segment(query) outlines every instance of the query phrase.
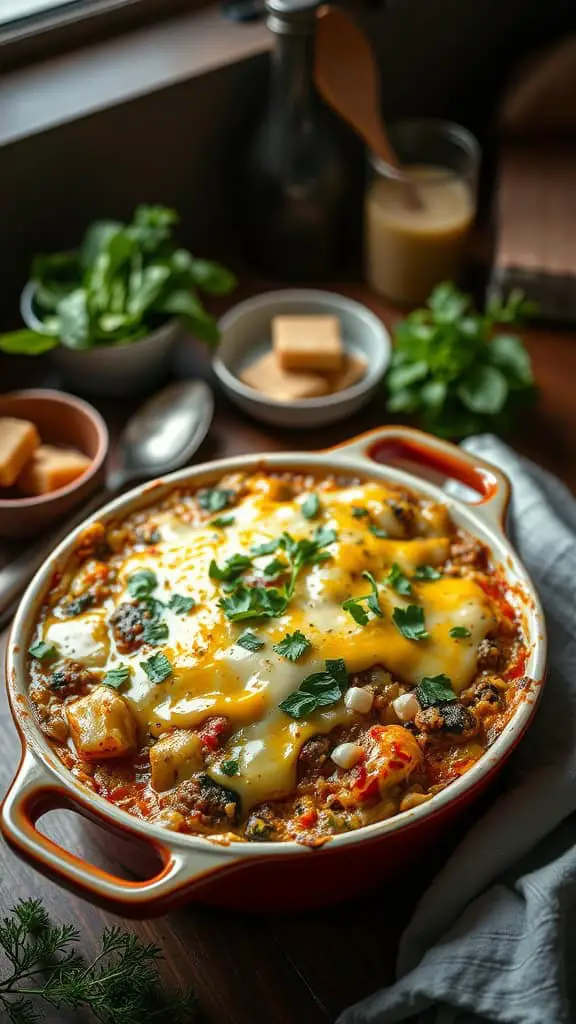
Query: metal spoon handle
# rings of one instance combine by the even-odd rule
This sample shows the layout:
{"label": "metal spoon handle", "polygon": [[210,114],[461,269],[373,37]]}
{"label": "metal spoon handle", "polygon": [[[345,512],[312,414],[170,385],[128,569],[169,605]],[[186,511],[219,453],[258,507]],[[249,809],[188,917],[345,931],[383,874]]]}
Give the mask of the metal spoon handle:
{"label": "metal spoon handle", "polygon": [[73,518],[69,520],[47,538],[45,537],[25,550],[14,560],[4,567],[0,573],[0,627],[4,626],[11,614],[13,605],[38,569],[59,543],[68,536],[71,531],[93,512],[102,506],[115,492],[107,487],[95,493]]}

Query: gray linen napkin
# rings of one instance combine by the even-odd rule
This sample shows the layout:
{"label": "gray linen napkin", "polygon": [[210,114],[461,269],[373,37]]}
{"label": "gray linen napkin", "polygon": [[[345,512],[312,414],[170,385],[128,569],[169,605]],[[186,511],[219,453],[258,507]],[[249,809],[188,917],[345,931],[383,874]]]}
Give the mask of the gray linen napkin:
{"label": "gray linen napkin", "polygon": [[535,720],[507,766],[505,791],[472,827],[423,896],[401,941],[395,984],[343,1012],[336,1024],[390,1024],[414,1017],[429,1024],[576,1024],[576,705],[576,503],[565,485],[491,436],[471,438],[464,446],[504,469],[513,484],[511,519],[513,540],[539,592],[546,613],[550,647],[548,680]]}

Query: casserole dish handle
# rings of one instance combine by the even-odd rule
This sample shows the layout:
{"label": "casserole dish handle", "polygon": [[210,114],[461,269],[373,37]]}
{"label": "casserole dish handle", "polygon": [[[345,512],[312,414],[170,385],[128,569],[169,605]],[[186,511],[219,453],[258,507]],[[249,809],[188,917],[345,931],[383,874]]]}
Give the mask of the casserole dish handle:
{"label": "casserole dish handle", "polygon": [[198,886],[217,869],[230,869],[237,864],[237,858],[230,856],[227,849],[213,847],[206,841],[206,850],[179,846],[175,833],[166,832],[161,840],[150,834],[148,824],[135,819],[134,827],[122,825],[117,827],[116,832],[152,847],[160,868],[154,876],[142,881],[130,881],[108,873],[69,852],[38,830],[35,824],[45,812],[59,808],[71,809],[98,823],[99,816],[96,808],[76,794],[57,785],[48,770],[27,750],[2,806],[1,829],[8,844],[36,869],[81,897],[124,917],[148,917],[164,913],[190,896],[191,891]]}
{"label": "casserole dish handle", "polygon": [[441,484],[445,478],[455,479],[479,494],[478,500],[468,502],[487,523],[504,531],[506,514],[510,498],[510,484],[506,475],[495,466],[449,442],[416,429],[400,425],[389,425],[370,431],[332,449],[334,453],[354,454],[367,463],[374,462],[384,464],[389,462],[400,468],[405,468],[413,473],[419,469],[422,475]]}

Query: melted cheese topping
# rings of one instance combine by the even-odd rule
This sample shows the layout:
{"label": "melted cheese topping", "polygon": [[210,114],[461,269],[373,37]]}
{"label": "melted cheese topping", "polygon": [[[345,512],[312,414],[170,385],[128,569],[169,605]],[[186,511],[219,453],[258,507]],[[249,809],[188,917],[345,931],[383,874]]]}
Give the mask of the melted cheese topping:
{"label": "melted cheese topping", "polygon": [[[373,521],[384,518],[391,531],[398,526],[385,503],[392,493],[377,482],[321,492],[321,516],[310,522],[301,513],[302,496],[289,501],[275,500],[273,489],[256,483],[230,512],[235,522],[225,529],[187,525],[170,513],[156,516],[162,539],[153,550],[129,554],[120,571],[121,592],[115,596],[115,605],[129,599],[125,582],[137,570],[151,569],[159,580],[154,596],[167,603],[172,594],[190,595],[197,601],[194,611],[180,616],[166,608],[164,615],[170,637],[162,649],[173,665],[173,675],[157,686],[151,682],[140,664],[159,649],[143,648],[130,655],[119,654],[107,624],[114,604],[64,621],[48,621],[44,638],[57,646],[62,656],[106,670],[121,664],[130,664],[131,678],[123,690],[143,732],[158,736],[172,727],[194,727],[209,715],[226,715],[235,727],[221,760],[237,759],[240,774],[229,778],[214,764],[209,770],[214,779],[239,793],[245,809],[261,801],[287,795],[294,788],[297,756],[307,738],[358,717],[342,703],[313,713],[308,720],[295,721],[277,707],[309,675],[324,668],[325,659],[344,658],[349,673],[361,672],[379,663],[404,682],[415,685],[424,676],[448,674],[456,692],[470,684],[475,673],[478,643],[497,625],[487,596],[472,579],[445,577],[433,582],[413,582],[411,597],[401,597],[386,585],[379,588],[382,618],[371,617],[367,626],[360,626],[341,606],[347,598],[366,594],[370,587],[360,574],[368,569],[379,582],[394,561],[410,576],[421,564],[440,565],[448,556],[449,536],[438,536],[438,523],[446,525],[445,514],[423,516],[421,529],[430,535],[410,540],[377,538],[369,529],[370,519],[353,517],[353,505],[369,509]],[[312,536],[319,525],[335,529],[338,540],[329,546],[330,560],[302,570],[287,610],[281,617],[238,623],[229,622],[220,606],[221,585],[208,576],[211,559],[221,564],[235,553],[249,554],[251,548],[288,532],[296,539]],[[391,620],[394,607],[421,605],[430,639],[416,642],[406,639]],[[311,641],[311,648],[295,664],[273,652],[272,645],[298,629]],[[248,626],[266,643],[259,652],[249,652],[234,642]],[[467,639],[452,639],[448,633],[453,626],[465,626],[471,633]],[[275,556],[255,557],[252,578]]]}

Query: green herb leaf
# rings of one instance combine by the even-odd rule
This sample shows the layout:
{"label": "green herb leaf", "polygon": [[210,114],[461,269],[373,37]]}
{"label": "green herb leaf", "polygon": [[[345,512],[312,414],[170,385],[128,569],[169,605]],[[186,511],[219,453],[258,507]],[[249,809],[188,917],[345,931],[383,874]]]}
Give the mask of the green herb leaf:
{"label": "green herb leaf", "polygon": [[59,301],[57,308],[57,314],[59,322],[59,336],[62,346],[73,349],[86,349],[91,347],[90,326],[90,320],[88,306],[88,297],[86,289],[78,288]]}
{"label": "green herb leaf", "polygon": [[51,660],[59,656],[56,646],[40,641],[28,647],[28,653],[37,660],[44,661]]}
{"label": "green herb leaf", "polygon": [[247,587],[241,582],[229,596],[220,599],[219,604],[228,618],[232,621],[240,621],[254,618],[275,617],[283,613],[286,608],[287,602],[286,594],[277,588],[256,586]]}
{"label": "green herb leaf", "polygon": [[424,709],[456,700],[457,696],[452,689],[452,683],[449,677],[444,674],[440,674],[433,677],[423,677],[415,690],[415,694],[420,706]]}
{"label": "green herb leaf", "polygon": [[102,684],[109,686],[115,689],[120,689],[128,680],[130,676],[130,667],[126,665],[120,665],[115,668],[108,670],[102,680]]}
{"label": "green herb leaf", "polygon": [[140,665],[152,683],[157,684],[163,682],[173,674],[173,667],[166,655],[162,652],[158,652],[145,661],[140,662]]}
{"label": "green herb leaf", "polygon": [[148,623],[144,626],[143,635],[144,642],[153,646],[160,646],[168,640],[169,634],[169,629],[166,622],[157,620]]}
{"label": "green herb leaf", "polygon": [[312,646],[310,641],[301,631],[297,630],[291,634],[287,633],[282,641],[272,645],[275,652],[291,661],[296,661]]}
{"label": "green herb leaf", "polygon": [[172,594],[168,603],[168,608],[178,615],[186,614],[194,608],[196,604],[195,599],[191,597],[177,594]]}
{"label": "green herb leaf", "polygon": [[333,529],[322,526],[317,528],[314,534],[314,543],[320,548],[326,547],[337,541],[338,537],[337,532]]}
{"label": "green herb leaf", "polygon": [[427,581],[434,581],[440,579],[443,574],[435,568],[429,565],[423,565],[416,568],[414,576],[416,580],[424,582]]}
{"label": "green herb leaf", "polygon": [[233,554],[220,569],[215,560],[211,560],[209,568],[209,574],[211,578],[220,581],[234,581],[248,568],[252,566],[252,559],[247,556],[239,554]]}
{"label": "green herb leaf", "polygon": [[354,518],[363,518],[369,515],[368,509],[360,506],[356,506],[352,505],[351,508],[351,513]]}
{"label": "green herb leaf", "polygon": [[22,329],[0,335],[0,350],[7,354],[24,355],[38,355],[48,351],[57,346],[59,342],[57,338],[43,333],[38,333],[32,330]]}
{"label": "green herb leaf", "polygon": [[202,509],[209,512],[218,512],[234,504],[237,498],[236,492],[229,489],[216,488],[212,489],[206,489],[199,492],[198,497],[198,501]]}
{"label": "green herb leaf", "polygon": [[280,575],[286,572],[289,568],[288,564],[281,559],[275,558],[264,567],[262,571],[264,576],[269,579],[275,579]]}
{"label": "green herb leaf", "polygon": [[371,593],[353,598],[348,599],[342,604],[342,608],[349,613],[358,624],[363,626],[367,625],[369,621],[369,617],[366,610],[362,606],[365,601],[368,610],[376,617],[383,617],[383,613],[380,605],[378,588],[374,577],[367,571],[362,573],[363,578],[368,580],[371,586]]}
{"label": "green herb leaf", "polygon": [[388,573],[385,578],[385,583],[402,596],[409,596],[412,591],[410,580],[402,571],[397,563],[393,563]]}
{"label": "green herb leaf", "polygon": [[469,372],[464,376],[458,387],[457,393],[464,406],[475,413],[494,415],[500,413],[504,406],[508,395],[508,385],[505,377],[501,371],[492,365],[478,365],[471,368]]}
{"label": "green herb leaf", "polygon": [[317,493],[310,493],[305,499],[301,506],[302,513],[306,518],[311,520],[317,517],[320,510],[320,500]]}
{"label": "green herb leaf", "polygon": [[325,671],[314,673],[303,680],[298,690],[290,694],[278,706],[292,717],[296,719],[307,717],[320,707],[330,706],[336,703],[341,699],[349,684],[348,675],[344,661],[340,659],[326,660]]}
{"label": "green herb leaf", "polygon": [[425,628],[424,611],[421,606],[413,605],[409,605],[405,608],[396,607],[393,612],[392,618],[398,629],[406,639],[417,641],[428,639],[429,635]]}
{"label": "green herb leaf", "polygon": [[371,523],[369,528],[371,533],[378,539],[388,539],[388,533],[383,529],[375,524]]}
{"label": "green herb leaf", "polygon": [[368,614],[359,602],[366,598],[349,598],[342,605],[343,610],[347,611],[356,622],[359,625],[364,626],[368,624],[369,620]]}
{"label": "green herb leaf", "polygon": [[193,259],[192,264],[192,273],[194,283],[208,294],[218,296],[227,294],[236,287],[237,279],[232,272],[217,262],[201,259]]}
{"label": "green herb leaf", "polygon": [[216,518],[210,521],[210,526],[220,528],[224,528],[235,523],[235,516],[231,515],[224,515]]}
{"label": "green herb leaf", "polygon": [[220,769],[222,772],[224,774],[231,777],[239,774],[239,761],[232,759],[225,761],[220,763]]}
{"label": "green herb leaf", "polygon": [[449,632],[450,637],[455,638],[467,638],[471,636],[471,631],[467,628],[463,626],[455,626],[450,629]]}
{"label": "green herb leaf", "polygon": [[67,603],[64,608],[65,614],[73,617],[82,613],[94,604],[94,595],[88,592],[80,595]]}
{"label": "green herb leaf", "polygon": [[152,570],[147,569],[136,572],[128,578],[127,585],[128,592],[134,599],[139,600],[149,596],[156,587],[158,582],[155,574]]}
{"label": "green herb leaf", "polygon": [[256,652],[265,646],[265,642],[248,629],[241,634],[236,641],[236,644],[251,652]]}
{"label": "green herb leaf", "polygon": [[280,542],[280,537],[267,542],[254,546],[250,549],[250,553],[254,556],[261,556],[274,553],[278,549]]}

